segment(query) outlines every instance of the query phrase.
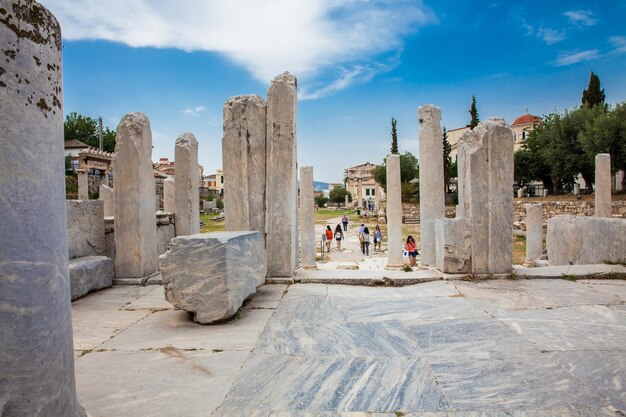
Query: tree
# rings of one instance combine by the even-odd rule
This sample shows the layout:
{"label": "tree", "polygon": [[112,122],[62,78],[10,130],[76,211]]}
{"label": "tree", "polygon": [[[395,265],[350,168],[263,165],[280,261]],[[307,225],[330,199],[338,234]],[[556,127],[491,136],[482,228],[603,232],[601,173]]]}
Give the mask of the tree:
{"label": "tree", "polygon": [[352,201],[352,197],[350,192],[345,188],[344,187],[336,186],[330,191],[329,196],[331,202],[339,204],[345,202],[345,197],[347,194],[349,202],[350,201]]}
{"label": "tree", "polygon": [[443,155],[444,177],[444,188],[446,193],[449,192],[451,179],[457,177],[457,167],[456,162],[453,162],[451,156],[451,145],[448,140],[448,131],[444,126],[443,131]]}
{"label": "tree", "polygon": [[514,179],[520,187],[523,187],[531,182],[531,181],[539,179],[533,169],[533,156],[530,150],[526,149],[520,149],[514,153]]}
{"label": "tree", "polygon": [[315,202],[315,203],[319,208],[323,208],[329,200],[324,195],[320,195],[314,198]]}
{"label": "tree", "polygon": [[[403,194],[402,198],[405,200],[417,193],[418,189],[417,185],[408,182],[415,178],[419,178],[419,163],[417,158],[412,153],[407,151],[403,154],[400,154],[400,172]],[[386,177],[386,157],[382,164],[377,166],[372,169],[372,174],[377,183],[386,191],[387,190]]]}
{"label": "tree", "polygon": [[393,118],[391,120],[391,130],[392,140],[390,153],[393,154],[398,154],[399,152],[398,148],[397,129],[397,120]]}
{"label": "tree", "polygon": [[582,105],[588,107],[601,106],[605,106],[605,94],[604,89],[600,89],[600,80],[598,76],[591,71],[590,74],[589,81],[587,89],[583,90],[582,97]]}
{"label": "tree", "polygon": [[[95,148],[99,148],[99,124],[97,120],[87,116],[81,115],[74,111],[66,116],[64,124],[64,140],[70,140],[75,139]],[[115,131],[105,127],[103,130],[103,150],[110,152],[114,152],[115,148]]]}
{"label": "tree", "polygon": [[476,102],[475,95],[472,95],[472,99],[470,108],[469,113],[471,117],[470,125],[466,125],[472,130],[478,125],[480,121],[476,105]]}

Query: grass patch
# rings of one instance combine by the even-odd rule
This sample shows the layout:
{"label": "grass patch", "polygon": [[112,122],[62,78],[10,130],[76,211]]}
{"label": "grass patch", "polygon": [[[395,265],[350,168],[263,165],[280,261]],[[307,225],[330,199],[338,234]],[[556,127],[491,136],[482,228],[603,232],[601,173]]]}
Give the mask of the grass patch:
{"label": "grass patch", "polygon": [[216,214],[206,215],[208,214],[200,214],[200,222],[204,222],[204,226],[201,226],[200,233],[216,232],[220,232],[224,231],[224,221],[218,221],[212,220],[219,216]]}

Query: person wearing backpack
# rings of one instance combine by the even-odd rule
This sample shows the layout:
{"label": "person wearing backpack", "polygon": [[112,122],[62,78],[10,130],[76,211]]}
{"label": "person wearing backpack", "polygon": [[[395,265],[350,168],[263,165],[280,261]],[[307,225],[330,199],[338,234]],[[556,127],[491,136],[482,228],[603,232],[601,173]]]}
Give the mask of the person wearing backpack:
{"label": "person wearing backpack", "polygon": [[378,251],[381,251],[382,235],[380,228],[381,227],[377,224],[375,228],[374,239],[374,251],[376,252],[378,246]]}
{"label": "person wearing backpack", "polygon": [[330,226],[328,224],[325,232],[326,240],[326,248],[328,253],[330,253],[331,249],[331,244],[333,237],[333,233]]}
{"label": "person wearing backpack", "polygon": [[366,256],[370,256],[369,255],[370,235],[368,227],[364,227],[363,234],[363,239],[364,253]]}
{"label": "person wearing backpack", "polygon": [[339,224],[337,224],[334,234],[335,242],[336,240],[337,251],[341,251],[341,241],[344,237],[341,225]]}
{"label": "person wearing backpack", "polygon": [[358,230],[358,237],[360,245],[361,250],[363,254],[365,254],[364,239],[363,232],[364,228],[364,224],[361,224],[361,225]]}
{"label": "person wearing backpack", "polygon": [[342,216],[343,231],[347,231],[348,229],[348,218],[346,214],[344,212],[343,218]]}

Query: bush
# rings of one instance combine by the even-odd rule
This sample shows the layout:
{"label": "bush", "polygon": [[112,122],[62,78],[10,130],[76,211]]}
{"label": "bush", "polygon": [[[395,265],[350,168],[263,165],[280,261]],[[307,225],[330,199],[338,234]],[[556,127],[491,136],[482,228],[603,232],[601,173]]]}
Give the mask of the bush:
{"label": "bush", "polygon": [[329,200],[325,197],[322,195],[315,197],[315,204],[320,208],[324,207]]}
{"label": "bush", "polygon": [[216,203],[216,207],[219,209],[224,209],[224,203],[222,199],[221,198],[217,198]]}

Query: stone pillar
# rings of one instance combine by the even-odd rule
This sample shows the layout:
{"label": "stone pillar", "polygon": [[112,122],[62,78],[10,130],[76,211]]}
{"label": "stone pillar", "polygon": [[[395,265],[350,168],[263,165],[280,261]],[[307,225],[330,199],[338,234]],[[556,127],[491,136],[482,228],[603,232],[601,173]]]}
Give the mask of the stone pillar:
{"label": "stone pillar", "polygon": [[517,197],[519,198],[523,198],[524,196],[525,189],[524,187],[520,187],[517,191]]}
{"label": "stone pillar", "polygon": [[610,154],[606,153],[596,155],[595,160],[595,208],[594,217],[612,217],[611,186],[611,163]]}
{"label": "stone pillar", "polygon": [[266,246],[268,257],[268,277],[292,277],[298,264],[298,225],[297,200],[297,169],[296,128],[297,78],[286,72],[273,79],[267,95],[267,112],[266,127],[267,131],[266,162]]}
{"label": "stone pillar", "polygon": [[259,231],[265,239],[266,147],[266,106],[262,98],[256,95],[246,95],[230,98],[224,105],[224,135],[222,141],[222,152],[224,183],[228,185],[224,192],[225,231]]}
{"label": "stone pillar", "polygon": [[175,177],[168,177],[164,179],[163,186],[163,197],[164,209],[163,209],[165,213],[176,213],[175,187]]}
{"label": "stone pillar", "polygon": [[539,258],[543,252],[543,244],[542,221],[543,213],[541,204],[526,204],[526,258],[525,265],[530,266],[534,266],[533,261]]}
{"label": "stone pillar", "polygon": [[362,207],[363,190],[362,189],[362,179],[360,176],[357,180],[357,202],[355,207]]}
{"label": "stone pillar", "polygon": [[89,200],[88,183],[88,175],[87,170],[83,169],[77,169],[78,179],[78,200]]}
{"label": "stone pillar", "polygon": [[386,160],[387,170],[386,174],[387,186],[387,229],[388,251],[388,259],[386,267],[388,269],[400,268],[403,266],[402,249],[403,238],[402,233],[402,210],[401,191],[400,162],[399,155],[388,155]]}
{"label": "stone pillar", "polygon": [[184,133],[176,140],[175,147],[175,179],[176,235],[181,236],[197,234],[200,232],[199,205],[198,148],[198,143],[193,134],[189,133]]}
{"label": "stone pillar", "polygon": [[349,202],[349,197],[346,193],[345,198],[345,202],[344,204],[346,209],[348,208]]}
{"label": "stone pillar", "polygon": [[419,108],[418,113],[420,129],[419,148],[420,178],[420,227],[421,265],[426,266],[436,265],[435,220],[445,218],[444,174],[443,169],[443,136],[440,124],[441,112],[438,107],[431,105],[426,105]]}
{"label": "stone pillar", "polygon": [[131,113],[124,116],[117,128],[115,161],[116,177],[114,190],[115,194],[115,238],[116,256],[115,261],[116,279],[133,279],[138,282],[157,271],[158,267],[158,258],[156,224],[156,207],[155,183],[151,158],[152,150],[152,140],[150,122],[143,113]]}
{"label": "stone pillar", "polygon": [[4,219],[0,224],[0,415],[15,417],[77,416],[85,414],[77,403],[75,386],[69,276],[63,144],[62,65],[61,33],[59,24],[52,14],[35,1],[15,0],[0,0],[0,43],[3,52],[0,73],[0,189],[0,210]]}
{"label": "stone pillar", "polygon": [[300,219],[301,235],[300,239],[301,255],[301,266],[305,269],[316,269],[316,249],[314,208],[315,204],[314,200],[313,173],[313,167],[300,167]]}
{"label": "stone pillar", "polygon": [[574,185],[573,194],[575,195],[579,195],[580,193],[580,185],[579,183],[575,183]]}
{"label": "stone pillar", "polygon": [[113,189],[105,185],[100,185],[99,192],[99,199],[103,201],[104,213],[104,217],[109,217],[114,216],[115,204],[114,193]]}
{"label": "stone pillar", "polygon": [[109,174],[108,170],[104,170],[106,171],[103,171],[103,175],[101,176],[101,180],[100,184],[102,185],[109,186]]}

